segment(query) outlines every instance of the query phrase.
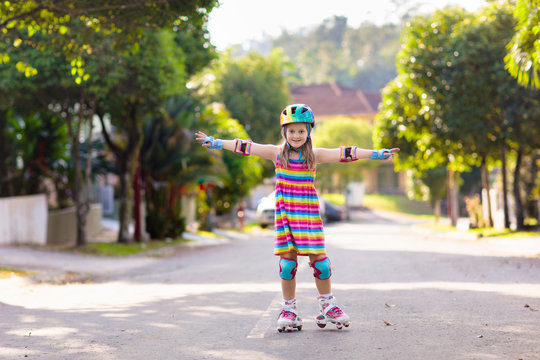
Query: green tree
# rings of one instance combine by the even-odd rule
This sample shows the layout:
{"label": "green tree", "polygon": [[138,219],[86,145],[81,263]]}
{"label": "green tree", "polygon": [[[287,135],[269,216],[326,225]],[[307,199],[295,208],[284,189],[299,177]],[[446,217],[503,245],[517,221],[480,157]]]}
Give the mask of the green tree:
{"label": "green tree", "polygon": [[314,84],[332,82],[336,82],[366,90],[380,90],[390,80],[395,76],[395,56],[399,49],[399,37],[401,26],[388,24],[381,26],[365,23],[356,28],[352,28],[347,25],[347,18],[340,16],[334,16],[313,29],[296,33],[284,31],[281,35],[271,40],[271,47],[276,48],[281,48],[296,66],[295,75],[288,78],[289,84]]}
{"label": "green tree", "polygon": [[284,75],[284,71],[287,66],[282,51],[274,50],[267,58],[258,53],[253,52],[237,61],[225,54],[220,59],[216,75],[216,99],[224,104],[230,113],[232,118],[237,119],[244,127],[249,135],[255,142],[274,143],[279,140],[279,115],[288,102],[289,92]]}
{"label": "green tree", "polygon": [[507,46],[508,52],[504,59],[506,63],[506,68],[513,77],[517,79],[519,83],[525,86],[530,86],[539,89],[540,85],[540,0],[517,0],[512,2],[514,7],[513,14],[517,21],[514,34]]}
{"label": "green tree", "polygon": [[440,202],[447,194],[447,159],[442,152],[437,150],[443,143],[433,135],[429,121],[422,111],[425,107],[427,97],[422,95],[422,91],[411,81],[410,77],[401,73],[397,78],[388,84],[383,91],[382,104],[375,121],[374,142],[376,147],[400,147],[400,155],[393,160],[397,170],[412,170],[413,181],[412,188],[412,197],[419,199],[425,199],[423,188],[427,188],[427,198],[435,210],[436,216],[440,215]]}
{"label": "green tree", "polygon": [[[224,151],[221,154],[226,171],[220,173],[219,177],[223,185],[216,187],[213,191],[214,201],[217,212],[221,214],[230,212],[235,204],[249,193],[253,187],[261,182],[263,169],[261,161],[258,157],[252,156],[243,157],[229,151]],[[230,139],[238,138],[249,139],[249,136],[241,124],[235,119],[231,118],[228,112],[216,106],[211,106],[206,108],[201,117],[199,126],[212,135],[217,138]]]}
{"label": "green tree", "polygon": [[200,181],[204,180],[222,186],[221,175],[228,173],[219,156],[202,148],[199,143],[193,141],[193,130],[199,120],[196,109],[202,106],[191,99],[188,95],[174,97],[168,100],[163,113],[146,118],[143,129],[144,137],[140,152],[142,177],[146,200],[146,222],[147,230],[152,238],[179,237],[183,231],[185,226],[184,220],[181,216],[182,208],[182,197]]}
{"label": "green tree", "polygon": [[[85,72],[81,62],[81,57],[91,52],[97,40],[103,35],[114,35],[113,47],[117,50],[137,51],[139,39],[142,35],[143,29],[156,29],[174,25],[178,28],[206,29],[207,17],[212,8],[217,5],[217,0],[171,0],[136,2],[132,1],[82,0],[73,1],[61,0],[50,0],[36,1],[28,0],[26,1],[4,1],[0,3],[0,30],[4,34],[11,32],[25,32],[30,37],[38,33],[47,34],[54,43],[58,53],[67,59],[78,74],[76,78],[81,80]],[[17,69],[28,74],[36,71],[32,62],[20,61]],[[10,61],[9,54],[0,52],[0,63]]]}
{"label": "green tree", "polygon": [[[361,148],[369,149],[373,148],[372,138],[373,128],[367,121],[343,117],[339,117],[317,125],[313,134],[314,146],[325,148],[336,148],[342,145],[351,146],[357,146]],[[362,161],[354,164],[334,163],[322,164],[318,165],[317,181],[321,190],[338,191],[344,190],[348,183],[352,181],[361,181],[363,178],[363,170],[369,166],[373,166],[373,162],[364,162]]]}
{"label": "green tree", "polygon": [[[100,87],[97,109],[102,125],[103,134],[109,148],[114,155],[119,176],[120,226],[118,242],[130,242],[128,228],[129,222],[132,217],[133,195],[132,183],[138,164],[138,153],[143,140],[142,127],[144,117],[155,112],[164,104],[167,98],[183,92],[186,76],[183,64],[184,54],[174,41],[174,33],[167,31],[148,31],[140,42],[140,49],[136,54],[124,53],[106,53],[107,49],[104,45],[102,56],[95,65],[89,62],[88,70],[94,73],[95,85]],[[106,117],[110,119],[111,129],[105,122]]]}
{"label": "green tree", "polygon": [[[509,31],[512,27],[513,21],[508,7],[491,4],[474,15],[459,9],[449,9],[438,11],[429,17],[417,17],[407,25],[402,38],[403,46],[398,58],[398,77],[383,96],[383,104],[379,117],[379,125],[383,132],[405,142],[405,144],[398,143],[407,160],[407,151],[415,145],[432,158],[424,166],[421,161],[414,161],[415,165],[422,166],[426,169],[447,164],[449,170],[462,171],[474,164],[482,167],[484,188],[488,189],[487,166],[501,159],[505,165],[505,150],[512,141],[522,142],[525,138],[517,139],[513,124],[508,116],[508,102],[517,101],[516,97],[508,100],[510,78],[504,70],[504,45],[511,35]],[[535,96],[533,92],[521,95],[530,100]],[[393,138],[383,138],[381,133],[381,142],[392,142]],[[537,142],[533,141],[525,145],[534,147]],[[408,105],[401,104],[408,101],[412,103]]]}
{"label": "green tree", "polygon": [[[98,1],[93,2],[83,1],[72,2],[58,1],[45,1],[38,3],[31,1],[10,2],[6,1],[0,3],[0,28],[3,33],[20,34],[32,38],[40,34],[50,36],[46,46],[37,42],[36,49],[52,52],[68,61],[75,83],[81,84],[90,78],[87,63],[108,51],[96,52],[100,45],[110,46],[109,53],[116,51],[122,54],[116,59],[136,53],[139,48],[139,39],[144,36],[143,28],[158,28],[172,25],[174,31],[184,34],[195,34],[203,37],[207,40],[187,42],[185,44],[193,49],[199,44],[203,44],[203,52],[212,50],[208,43],[206,33],[206,24],[208,13],[216,4],[216,0],[193,0],[189,1],[164,1],[143,3]],[[74,155],[79,156],[79,132],[89,113],[93,113],[96,108],[94,101],[87,107],[87,95],[106,93],[112,89],[115,78],[111,77],[108,84],[99,91],[79,88],[79,102],[72,101],[59,103],[61,113],[67,115],[68,126],[73,142],[72,150]],[[33,62],[25,59],[16,62],[16,69],[28,77],[35,75],[37,71]],[[80,203],[77,207],[78,217],[78,244],[84,243],[84,226]],[[75,195],[81,192],[80,161],[76,161]],[[126,233],[127,225],[124,220],[119,236],[122,242],[127,240]],[[3,51],[0,55],[1,63],[10,62],[11,56]],[[23,41],[18,38],[11,42],[13,48],[19,47]],[[122,218],[129,213],[129,202],[123,207]],[[191,69],[195,69],[200,59],[189,63]],[[131,107],[131,118],[138,115]],[[101,45],[103,38],[108,36],[108,41]],[[130,51],[118,51],[125,48]],[[70,104],[65,108],[61,108],[65,104]]]}
{"label": "green tree", "polygon": [[[51,113],[62,119],[67,126],[67,130],[71,143],[70,147],[73,170],[72,189],[72,198],[76,207],[77,221],[77,244],[82,246],[85,242],[85,224],[86,214],[89,209],[89,191],[84,194],[83,177],[83,171],[81,167],[80,146],[80,140],[82,128],[87,122],[93,112],[91,103],[92,97],[85,89],[74,82],[70,70],[71,66],[57,50],[59,45],[47,34],[41,32],[30,36],[24,33],[8,33],[4,39],[11,39],[1,43],[2,49],[8,51],[13,60],[3,66],[4,70],[6,87],[2,92],[2,98],[12,98],[6,102],[25,114],[31,114],[36,112]],[[24,73],[16,70],[23,61],[31,62],[35,66],[34,71]],[[21,42],[11,47],[11,41],[15,44],[17,40]]]}

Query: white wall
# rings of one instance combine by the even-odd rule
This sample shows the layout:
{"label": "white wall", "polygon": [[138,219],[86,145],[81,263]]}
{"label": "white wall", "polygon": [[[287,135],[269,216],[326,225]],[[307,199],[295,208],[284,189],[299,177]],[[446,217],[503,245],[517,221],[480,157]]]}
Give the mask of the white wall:
{"label": "white wall", "polygon": [[46,195],[41,194],[39,195],[24,196],[18,197],[0,198],[0,244],[34,244],[45,245],[47,234],[47,220],[48,212]]}

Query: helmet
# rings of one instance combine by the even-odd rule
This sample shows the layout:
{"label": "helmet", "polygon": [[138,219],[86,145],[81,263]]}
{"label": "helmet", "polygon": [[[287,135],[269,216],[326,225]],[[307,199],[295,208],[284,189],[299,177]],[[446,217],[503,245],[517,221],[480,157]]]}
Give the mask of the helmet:
{"label": "helmet", "polygon": [[313,126],[315,124],[313,112],[307,105],[303,104],[294,104],[292,105],[288,105],[282,112],[280,116],[280,124],[281,126],[293,123],[307,123]]}

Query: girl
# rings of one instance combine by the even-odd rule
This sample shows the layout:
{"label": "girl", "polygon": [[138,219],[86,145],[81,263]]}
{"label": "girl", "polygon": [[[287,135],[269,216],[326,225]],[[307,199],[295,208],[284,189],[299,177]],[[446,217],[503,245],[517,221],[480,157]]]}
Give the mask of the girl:
{"label": "girl", "polygon": [[296,285],[295,276],[298,264],[297,256],[309,256],[310,264],[314,271],[315,282],[319,294],[318,298],[320,313],[316,319],[317,325],[322,328],[329,322],[336,324],[338,329],[349,326],[350,319],[338,306],[331,289],[331,264],[326,254],[323,230],[318,198],[314,185],[316,163],[340,162],[348,162],[360,159],[387,160],[400,149],[367,150],[351,146],[343,146],[335,149],[313,148],[311,134],[314,127],[314,116],[312,110],[305,104],[294,104],[286,107],[281,113],[280,122],[285,143],[281,146],[257,144],[249,140],[236,139],[232,140],[215,139],[199,131],[196,135],[196,139],[202,142],[202,146],[212,149],[224,149],[245,155],[254,155],[274,162],[276,170],[275,201],[275,239],[274,254],[279,256],[279,271],[283,293],[282,310],[278,319],[278,331],[302,330],[302,321],[297,312],[295,295]]}

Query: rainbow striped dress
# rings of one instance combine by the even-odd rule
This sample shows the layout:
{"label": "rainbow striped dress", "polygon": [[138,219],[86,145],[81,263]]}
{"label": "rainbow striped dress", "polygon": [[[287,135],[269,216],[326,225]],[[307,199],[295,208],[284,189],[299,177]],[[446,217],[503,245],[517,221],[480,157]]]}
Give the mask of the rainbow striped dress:
{"label": "rainbow striped dress", "polygon": [[318,196],[314,185],[315,169],[311,170],[307,169],[304,164],[304,159],[289,159],[289,167],[285,168],[280,162],[278,153],[276,162],[275,209],[275,239],[274,254],[278,255],[290,252],[297,252],[297,255],[326,254],[322,220],[321,220]]}

